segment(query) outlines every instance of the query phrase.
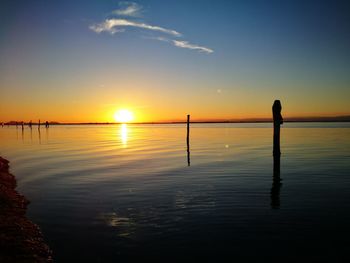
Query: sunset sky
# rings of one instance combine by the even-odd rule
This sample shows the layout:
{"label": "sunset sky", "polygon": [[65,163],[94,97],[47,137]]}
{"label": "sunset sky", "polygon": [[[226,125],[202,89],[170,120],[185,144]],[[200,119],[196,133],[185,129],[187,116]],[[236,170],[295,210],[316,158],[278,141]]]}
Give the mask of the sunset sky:
{"label": "sunset sky", "polygon": [[21,120],[28,121],[47,120],[63,122],[113,122],[116,110],[125,109],[133,112],[135,122],[154,121],[185,120],[187,114],[191,114],[193,120],[204,120],[270,117],[273,99],[281,99],[284,116],[323,116],[350,115],[350,5],[343,1],[178,1],[155,1],[120,2],[109,0],[36,0],[30,1],[2,0],[0,6],[1,23],[0,28],[0,121]]}

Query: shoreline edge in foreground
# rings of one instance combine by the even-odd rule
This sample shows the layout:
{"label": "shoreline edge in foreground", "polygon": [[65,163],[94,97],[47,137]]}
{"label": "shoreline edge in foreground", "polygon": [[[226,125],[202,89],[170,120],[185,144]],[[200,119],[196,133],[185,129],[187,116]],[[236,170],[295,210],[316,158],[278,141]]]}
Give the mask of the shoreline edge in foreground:
{"label": "shoreline edge in foreground", "polygon": [[0,262],[5,262],[9,263],[14,262],[34,262],[43,263],[52,262],[52,253],[48,246],[45,243],[39,227],[29,220],[26,216],[27,207],[29,202],[26,198],[15,190],[17,185],[15,177],[9,171],[9,161],[8,161],[0,156]]}

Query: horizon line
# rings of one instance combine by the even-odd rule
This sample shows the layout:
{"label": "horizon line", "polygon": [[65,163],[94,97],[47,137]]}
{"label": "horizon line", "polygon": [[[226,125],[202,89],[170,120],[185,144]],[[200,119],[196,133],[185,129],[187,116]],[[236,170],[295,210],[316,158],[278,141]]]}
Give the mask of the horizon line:
{"label": "horizon line", "polygon": [[[185,120],[172,120],[174,121],[168,120],[170,121],[155,121],[133,122],[98,122],[94,121],[84,122],[67,122],[49,121],[49,125],[61,125],[94,124],[182,124],[188,122]],[[306,117],[288,117],[284,118],[284,122],[350,122],[350,115],[342,115],[338,116],[328,116]],[[269,123],[273,122],[272,118],[244,118],[242,119],[206,119],[208,120],[203,119],[191,120],[190,123]],[[9,121],[7,122],[0,122],[6,125],[21,125],[22,121]],[[32,122],[32,125],[38,125],[38,122]],[[27,125],[31,122],[24,122],[22,123]],[[45,122],[44,122],[39,123],[44,126]]]}

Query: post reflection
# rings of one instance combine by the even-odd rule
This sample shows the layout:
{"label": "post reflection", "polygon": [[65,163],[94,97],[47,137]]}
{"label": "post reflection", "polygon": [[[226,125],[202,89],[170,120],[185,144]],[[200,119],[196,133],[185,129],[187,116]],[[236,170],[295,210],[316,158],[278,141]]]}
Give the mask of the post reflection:
{"label": "post reflection", "polygon": [[189,142],[190,138],[189,140],[190,124],[190,115],[187,115],[187,134],[186,138],[187,146],[187,163],[189,167],[190,165],[190,140]]}
{"label": "post reflection", "polygon": [[44,129],[46,130],[46,142],[50,141],[49,140],[49,129],[48,128]]}
{"label": "post reflection", "polygon": [[273,181],[271,191],[271,208],[276,209],[278,209],[280,206],[280,190],[282,186],[280,175],[280,154],[275,154],[273,157]]}
{"label": "post reflection", "polygon": [[39,144],[41,144],[41,133],[39,128],[38,130],[38,134]]}
{"label": "post reflection", "polygon": [[189,167],[190,165],[190,145],[188,140],[187,142],[187,163]]}

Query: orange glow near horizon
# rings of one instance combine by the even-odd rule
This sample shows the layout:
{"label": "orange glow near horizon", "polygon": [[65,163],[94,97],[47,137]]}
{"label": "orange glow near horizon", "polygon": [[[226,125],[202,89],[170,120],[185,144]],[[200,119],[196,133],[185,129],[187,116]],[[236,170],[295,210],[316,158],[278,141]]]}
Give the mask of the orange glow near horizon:
{"label": "orange glow near horizon", "polygon": [[[29,102],[18,103],[14,108],[8,103],[12,100],[4,100],[4,102],[0,107],[0,122],[17,121],[32,122],[43,121],[51,121],[63,123],[112,123],[167,122],[186,121],[187,114],[191,114],[191,121],[219,121],[264,118],[272,118],[271,108],[274,98],[264,98],[257,102],[248,103],[244,100],[235,99],[229,100],[225,97],[207,97],[203,95],[199,101],[196,97],[187,98],[177,97],[173,94],[168,95],[155,93],[152,97],[139,93],[135,93],[129,94],[121,99],[115,99],[116,95],[112,93],[108,96],[94,94],[94,100],[89,97],[88,99],[75,102],[65,101],[61,103],[57,103],[50,101],[40,101],[40,103]],[[293,117],[302,117],[333,116],[350,115],[345,106],[340,104],[329,104],[326,106],[333,108],[328,113],[325,106],[301,103],[300,100],[292,99],[280,98],[282,103],[282,114],[284,118]]]}

